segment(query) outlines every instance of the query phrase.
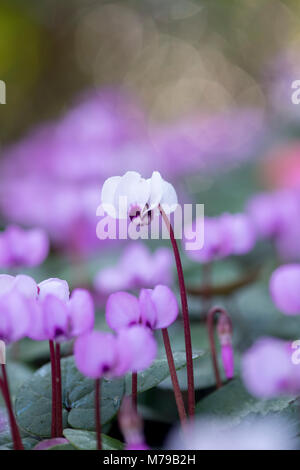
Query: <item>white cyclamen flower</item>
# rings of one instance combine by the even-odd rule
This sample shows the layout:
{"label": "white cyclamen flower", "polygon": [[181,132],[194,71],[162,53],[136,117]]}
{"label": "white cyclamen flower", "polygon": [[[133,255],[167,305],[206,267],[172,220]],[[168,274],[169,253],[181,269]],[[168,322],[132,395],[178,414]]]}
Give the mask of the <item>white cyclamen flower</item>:
{"label": "white cyclamen flower", "polygon": [[150,179],[142,178],[140,174],[133,171],[128,171],[122,176],[116,176],[108,178],[105,182],[102,188],[101,199],[101,206],[110,217],[121,219],[127,219],[128,217],[137,225],[146,225],[150,223],[155,213],[159,213],[159,206],[161,206],[167,215],[175,211],[177,206],[177,196],[174,187],[169,183],[163,180],[159,172],[154,171]]}

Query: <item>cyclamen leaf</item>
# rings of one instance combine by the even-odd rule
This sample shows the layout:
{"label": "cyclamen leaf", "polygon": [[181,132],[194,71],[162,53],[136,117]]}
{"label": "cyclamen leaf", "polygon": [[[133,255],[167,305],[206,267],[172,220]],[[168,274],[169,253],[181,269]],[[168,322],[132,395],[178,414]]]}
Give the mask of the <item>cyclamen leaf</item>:
{"label": "cyclamen leaf", "polygon": [[[155,360],[151,366],[146,370],[138,374],[138,381],[137,385],[138,389],[138,393],[144,392],[156,386],[161,382],[166,379],[169,375],[169,369],[167,359],[164,355]],[[180,370],[181,368],[185,367],[186,363],[186,352],[176,351],[178,352],[173,352],[173,354],[176,370]],[[126,375],[126,393],[131,395],[131,374]],[[193,353],[193,360],[197,359],[204,354],[204,351],[200,351]]]}
{"label": "cyclamen leaf", "polygon": [[290,414],[291,410],[290,408],[294,406],[295,398],[289,397],[282,397],[266,400],[258,399],[249,394],[243,385],[240,379],[235,379],[225,385],[220,389],[212,393],[208,396],[200,401],[196,406],[196,413],[217,418],[227,417],[233,425],[239,424],[244,419],[253,414],[264,416],[268,414],[279,413]]}
{"label": "cyclamen leaf", "polygon": [[[96,450],[97,446],[96,433],[88,431],[80,430],[76,430],[67,428],[63,432],[64,435],[73,446],[78,449],[83,450]],[[103,450],[122,450],[124,446],[123,447],[123,443],[116,439],[110,437],[104,434],[101,434],[102,442],[102,446]]]}
{"label": "cyclamen leaf", "polygon": [[[38,370],[28,381],[23,384],[19,390],[16,398],[15,407],[17,419],[20,427],[30,434],[46,438],[51,436],[51,369],[49,363]],[[63,421],[64,427],[70,426],[81,429],[94,430],[94,381],[83,376],[76,368],[73,357],[63,358],[61,363],[62,375],[63,401]],[[124,393],[124,379],[110,380],[103,379],[101,390],[101,409],[102,425],[111,420],[118,410]]]}

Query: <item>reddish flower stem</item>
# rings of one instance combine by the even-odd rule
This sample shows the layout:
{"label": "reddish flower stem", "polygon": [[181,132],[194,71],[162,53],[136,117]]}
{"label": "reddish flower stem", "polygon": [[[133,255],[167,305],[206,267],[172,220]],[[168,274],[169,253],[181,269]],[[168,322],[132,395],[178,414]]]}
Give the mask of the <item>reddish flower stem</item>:
{"label": "reddish flower stem", "polygon": [[101,405],[101,397],[100,399],[101,391],[101,383],[100,379],[96,379],[95,382],[95,421],[97,440],[97,450],[102,450],[101,428],[101,413],[100,409]]}
{"label": "reddish flower stem", "polygon": [[49,340],[50,357],[51,365],[51,370],[52,392],[52,411],[51,432],[51,437],[53,438],[57,437],[57,422],[56,418],[57,410],[57,404],[56,377],[56,360],[55,355],[54,342],[51,340]]}
{"label": "reddish flower stem", "polygon": [[14,446],[14,450],[24,450],[17,423],[14,415],[13,408],[10,395],[9,386],[6,371],[5,364],[1,364],[3,381],[2,379],[0,383],[3,395],[6,405],[8,413],[12,437]]}
{"label": "reddish flower stem", "polygon": [[222,383],[218,364],[216,348],[215,344],[214,329],[214,320],[215,316],[217,313],[221,313],[227,316],[228,317],[226,310],[221,307],[216,307],[212,308],[209,312],[207,316],[207,326],[210,345],[212,359],[215,377],[216,379],[216,385],[218,389],[222,387]]}
{"label": "reddish flower stem", "polygon": [[160,211],[165,224],[169,232],[177,269],[178,277],[181,299],[184,328],[185,344],[186,351],[187,371],[188,393],[188,405],[189,417],[193,417],[195,413],[195,401],[194,376],[192,350],[191,336],[187,297],[185,283],[180,255],[172,226],[167,216],[161,206],[159,206]]}
{"label": "reddish flower stem", "polygon": [[60,345],[61,344],[57,343],[56,344],[55,354],[56,364],[56,394],[57,406],[56,410],[57,424],[57,437],[62,437],[63,435],[63,419],[62,412],[63,414],[62,401],[62,391],[61,368]]}
{"label": "reddish flower stem", "polygon": [[176,403],[181,424],[183,427],[186,423],[187,417],[183,399],[178,380],[172,351],[168,331],[164,328],[162,331],[163,339],[170,372],[171,379],[172,381],[175,398]]}
{"label": "reddish flower stem", "polygon": [[134,411],[137,412],[137,374],[136,372],[132,372],[132,403]]}

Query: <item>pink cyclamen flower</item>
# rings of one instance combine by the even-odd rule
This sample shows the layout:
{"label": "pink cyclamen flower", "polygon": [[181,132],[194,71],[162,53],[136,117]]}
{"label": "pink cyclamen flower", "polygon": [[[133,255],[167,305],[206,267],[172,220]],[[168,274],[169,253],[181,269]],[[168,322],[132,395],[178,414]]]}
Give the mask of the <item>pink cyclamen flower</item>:
{"label": "pink cyclamen flower", "polygon": [[27,336],[32,323],[32,299],[36,298],[37,294],[37,286],[35,282],[31,277],[24,275],[12,276],[4,274],[0,276],[0,339],[7,343],[15,342],[24,337]]}
{"label": "pink cyclamen flower", "polygon": [[292,360],[293,350],[290,343],[274,338],[269,338],[265,337],[258,340],[244,355],[242,362],[242,373],[244,382],[250,393],[257,397],[266,398],[275,397],[281,395],[293,395],[300,392],[300,370],[299,365],[294,364]]}
{"label": "pink cyclamen flower", "polygon": [[42,263],[48,255],[49,249],[49,240],[45,231],[41,229],[24,230],[20,227],[13,225],[7,227],[5,231],[0,234],[0,268],[12,268],[22,266],[36,266]]}
{"label": "pink cyclamen flower", "polygon": [[68,283],[63,280],[53,278],[41,282],[38,286],[38,293],[37,300],[32,305],[32,314],[34,319],[29,334],[30,338],[38,340],[53,340],[60,342],[68,340],[92,330],[94,326],[94,306],[91,294],[86,289],[75,289],[70,296]]}
{"label": "pink cyclamen flower", "polygon": [[116,377],[121,376],[129,372],[138,372],[148,368],[156,357],[157,347],[154,337],[150,330],[141,325],[137,325],[132,327],[121,330],[117,336],[110,333],[105,333],[98,331],[94,331],[85,334],[77,338],[74,347],[74,353],[76,366],[82,374],[93,379],[98,379],[103,376]]}
{"label": "pink cyclamen flower", "polygon": [[[254,247],[256,240],[255,231],[250,219],[244,214],[233,214],[225,213],[217,217],[206,217],[204,220],[204,243],[202,248],[198,250],[188,250],[187,255],[196,261],[205,263],[224,258],[231,255],[240,255],[248,253]],[[196,236],[194,230],[194,223],[186,233],[186,238],[190,243],[193,239],[193,236]]]}
{"label": "pink cyclamen flower", "polygon": [[116,266],[102,269],[96,276],[94,284],[97,291],[104,294],[109,294],[118,290],[130,290],[145,287],[151,288],[158,284],[171,284],[172,278],[172,272],[173,258],[170,250],[163,247],[159,248],[152,254],[146,245],[137,242],[131,244],[125,248],[123,256]]}
{"label": "pink cyclamen flower", "polygon": [[175,211],[178,203],[176,192],[173,186],[162,178],[159,172],[154,171],[150,179],[143,179],[140,174],[134,171],[128,171],[122,176],[116,176],[108,178],[105,182],[102,188],[100,210],[104,209],[110,217],[121,219],[129,219],[136,225],[148,225],[151,221],[154,215],[159,214],[158,206],[162,206],[166,214],[170,214],[171,212]]}
{"label": "pink cyclamen flower", "polygon": [[300,264],[288,264],[280,267],[273,272],[270,282],[270,291],[273,301],[279,310],[289,315],[295,315],[300,314]]}
{"label": "pink cyclamen flower", "polygon": [[110,295],[107,302],[106,309],[106,319],[108,324],[113,330],[117,331],[123,328],[138,324],[142,324],[152,329],[157,329],[166,328],[172,324],[176,319],[178,315],[178,306],[176,297],[170,289],[166,286],[158,285],[153,290],[149,289],[142,289],[138,300],[134,295],[124,292],[118,292]]}

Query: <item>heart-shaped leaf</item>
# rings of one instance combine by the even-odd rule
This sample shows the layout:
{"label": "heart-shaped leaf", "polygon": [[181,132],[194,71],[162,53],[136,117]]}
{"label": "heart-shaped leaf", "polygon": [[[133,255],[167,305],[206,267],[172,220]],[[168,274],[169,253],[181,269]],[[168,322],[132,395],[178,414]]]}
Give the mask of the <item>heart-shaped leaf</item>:
{"label": "heart-shaped leaf", "polygon": [[[21,387],[17,395],[15,405],[17,420],[22,429],[31,434],[43,437],[50,437],[51,421],[51,372],[50,363],[41,368],[26,382]],[[61,363],[63,396],[63,417],[64,427],[70,426],[81,429],[94,430],[94,381],[87,378],[82,375],[75,366],[73,357],[62,359]],[[120,379],[108,380],[103,378],[101,389],[101,415],[103,424],[111,420],[118,410],[124,393],[124,380]]]}

